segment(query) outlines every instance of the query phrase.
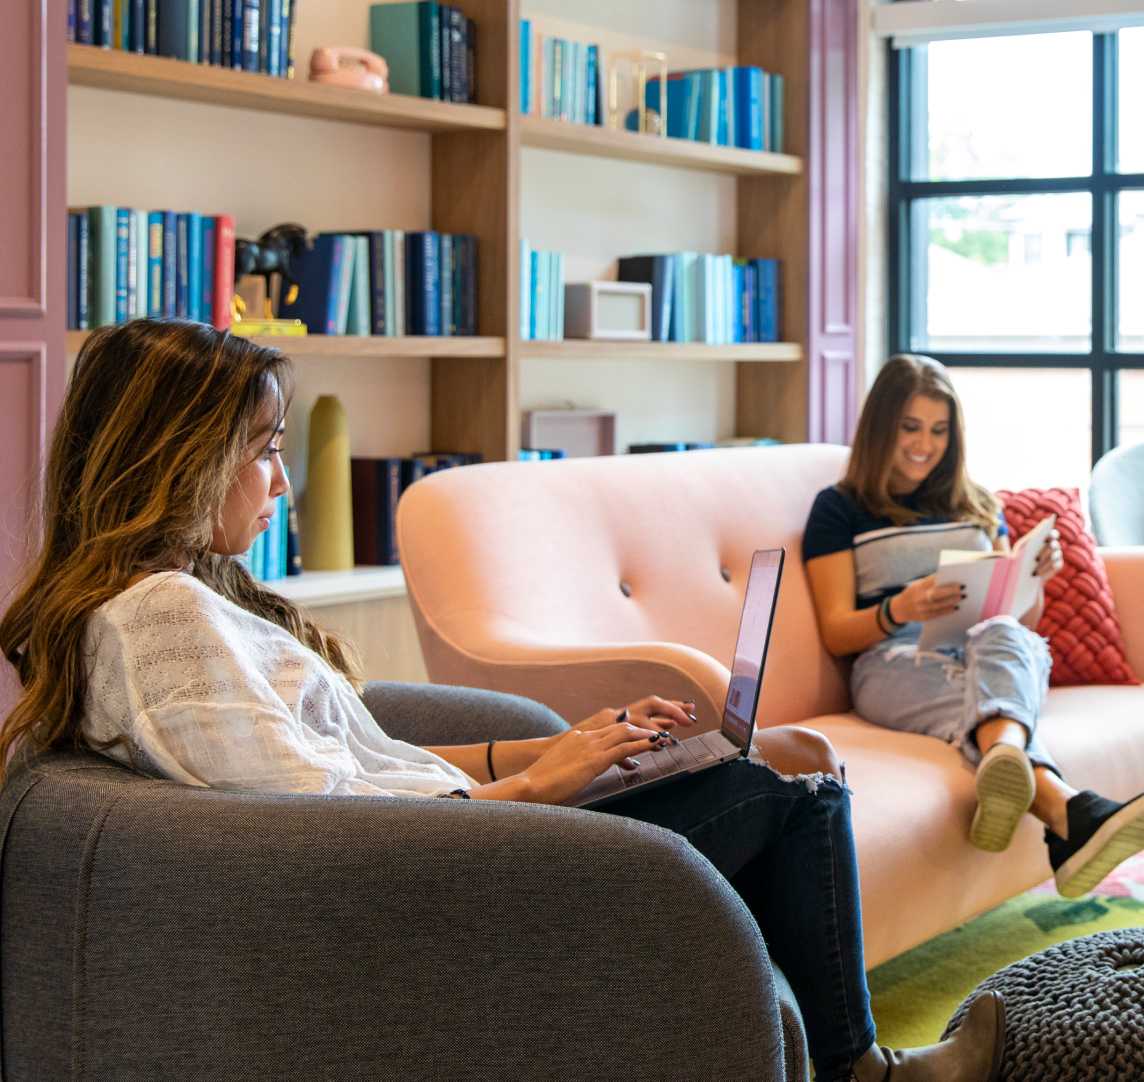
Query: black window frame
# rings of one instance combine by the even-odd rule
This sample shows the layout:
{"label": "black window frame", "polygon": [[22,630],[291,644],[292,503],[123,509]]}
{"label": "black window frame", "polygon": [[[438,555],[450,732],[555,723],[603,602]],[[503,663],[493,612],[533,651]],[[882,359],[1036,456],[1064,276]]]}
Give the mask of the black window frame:
{"label": "black window frame", "polygon": [[889,294],[888,339],[891,353],[911,351],[911,327],[923,326],[928,238],[913,235],[911,210],[916,200],[942,196],[1086,193],[1092,196],[1092,338],[1089,352],[1044,352],[996,353],[924,351],[950,367],[1051,369],[1076,368],[1090,371],[1092,400],[1092,463],[1116,445],[1119,427],[1117,374],[1121,369],[1144,369],[1144,353],[1116,351],[1115,346],[1118,321],[1117,198],[1122,191],[1144,191],[1144,173],[1116,173],[1119,125],[1118,33],[1093,33],[1093,139],[1091,176],[976,180],[914,180],[909,155],[927,152],[923,136],[927,119],[924,48],[892,49],[890,61],[890,125],[889,242],[891,287]]}

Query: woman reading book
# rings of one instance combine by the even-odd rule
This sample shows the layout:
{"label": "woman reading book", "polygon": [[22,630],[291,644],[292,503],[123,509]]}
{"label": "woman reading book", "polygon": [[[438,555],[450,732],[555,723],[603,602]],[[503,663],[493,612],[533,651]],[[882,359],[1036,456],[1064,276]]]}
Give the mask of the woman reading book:
{"label": "woman reading book", "polygon": [[1123,805],[1069,785],[1038,737],[1037,722],[1047,691],[1051,660],[1046,642],[1034,632],[1044,603],[1041,585],[1064,566],[1059,541],[1054,530],[1037,555],[1034,571],[1038,584],[1035,604],[1018,619],[999,615],[970,627],[963,643],[926,650],[917,645],[925,624],[957,611],[965,592],[959,583],[938,583],[935,574],[942,549],[1010,551],[1009,533],[997,499],[967,475],[961,406],[945,368],[931,358],[900,354],[883,366],[864,404],[845,478],[817,495],[804,532],[803,553],[823,641],[836,657],[856,656],[850,684],[855,710],[868,721],[891,728],[934,736],[956,745],[976,771],[977,806],[970,829],[970,843],[989,852],[1007,848],[1022,817],[1029,811],[1044,823],[1048,856],[1060,894],[1073,898],[1091,889],[1117,864],[1144,847],[1144,794]]}
{"label": "woman reading book", "polygon": [[[605,708],[552,738],[422,748],[388,737],[382,726],[400,698],[408,710],[520,712],[517,698],[433,688],[370,689],[381,725],[359,696],[349,646],[316,626],[287,601],[253,580],[238,558],[264,528],[287,481],[280,461],[291,369],[282,354],[197,324],[141,320],[92,332],[77,358],[49,455],[42,551],[0,624],[0,648],[17,671],[24,693],[0,730],[0,762],[57,747],[87,746],[148,773],[195,786],[364,797],[565,802],[608,768],[672,740],[672,729],[691,723],[690,704],[648,696],[619,709]],[[829,744],[814,734],[791,729],[763,731],[758,760],[739,759],[612,803],[608,812],[660,825],[685,836],[738,889],[797,994],[819,1080],[980,1082],[998,1077],[1004,1040],[1004,1007],[994,994],[979,997],[952,1038],[924,1049],[893,1052],[877,1046],[863,964],[858,877],[847,790]]]}

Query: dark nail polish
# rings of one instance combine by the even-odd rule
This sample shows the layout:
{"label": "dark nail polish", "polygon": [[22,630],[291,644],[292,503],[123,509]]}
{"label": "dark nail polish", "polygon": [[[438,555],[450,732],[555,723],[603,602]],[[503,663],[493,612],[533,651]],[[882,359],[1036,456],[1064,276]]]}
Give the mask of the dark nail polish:
{"label": "dark nail polish", "polygon": [[657,732],[652,734],[648,739],[654,743],[659,741],[661,734]]}
{"label": "dark nail polish", "polygon": [[628,718],[628,712],[627,708],[623,708],[617,716],[616,720],[618,724],[619,723],[626,722]]}

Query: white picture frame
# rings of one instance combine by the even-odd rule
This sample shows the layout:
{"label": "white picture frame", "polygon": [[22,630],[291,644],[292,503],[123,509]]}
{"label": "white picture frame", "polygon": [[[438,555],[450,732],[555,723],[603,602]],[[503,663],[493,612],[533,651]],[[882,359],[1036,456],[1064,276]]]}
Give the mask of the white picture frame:
{"label": "white picture frame", "polygon": [[652,284],[609,281],[594,281],[585,283],[570,283],[565,286],[565,315],[564,338],[569,339],[582,339],[624,341],[651,341]]}

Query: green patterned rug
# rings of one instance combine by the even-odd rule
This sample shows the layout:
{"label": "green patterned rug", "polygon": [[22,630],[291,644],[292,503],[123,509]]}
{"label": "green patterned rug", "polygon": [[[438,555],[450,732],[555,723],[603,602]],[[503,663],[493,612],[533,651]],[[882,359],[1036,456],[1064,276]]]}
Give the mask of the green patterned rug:
{"label": "green patterned rug", "polygon": [[1075,901],[1059,897],[1051,880],[954,929],[870,971],[869,982],[879,1042],[894,1048],[922,1045],[938,1041],[946,1023],[964,997],[985,978],[1005,966],[1056,943],[1106,930],[1144,925],[1144,854],[1140,854],[1114,872],[1091,894]]}

